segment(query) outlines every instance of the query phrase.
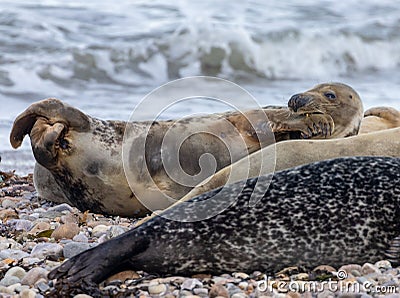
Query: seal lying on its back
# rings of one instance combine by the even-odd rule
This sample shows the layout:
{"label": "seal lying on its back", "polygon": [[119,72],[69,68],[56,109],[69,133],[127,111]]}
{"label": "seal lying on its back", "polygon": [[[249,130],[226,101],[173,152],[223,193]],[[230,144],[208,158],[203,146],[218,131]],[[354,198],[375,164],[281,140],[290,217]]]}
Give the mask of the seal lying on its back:
{"label": "seal lying on its back", "polygon": [[[395,258],[398,251],[390,249],[390,242],[400,234],[400,158],[355,157],[331,160],[308,165],[276,173],[269,188],[263,181],[269,177],[260,177],[256,187],[256,178],[233,184],[221,189],[204,194],[187,202],[205,201],[220,191],[221,197],[228,198],[245,184],[243,189],[235,202],[219,214],[206,220],[195,222],[170,221],[161,216],[153,217],[134,229],[82,253],[68,260],[49,274],[49,278],[74,282],[84,279],[99,283],[113,273],[129,268],[151,273],[187,275],[202,273],[218,274],[225,272],[275,271],[284,267],[295,265],[310,267],[326,264],[338,267],[342,264],[372,262],[385,257],[385,251],[390,250],[390,257]],[[189,221],[195,211],[180,201],[160,214],[170,217],[175,214],[180,216]],[[249,198],[253,194],[259,201],[255,206],[249,207]],[[217,199],[211,208],[219,208]]]}
{"label": "seal lying on its back", "polygon": [[[200,157],[206,153],[210,154],[215,158],[217,171],[253,152],[274,142],[274,133],[277,141],[295,138],[344,137],[357,133],[362,117],[362,103],[357,93],[349,86],[339,83],[319,84],[310,90],[292,97],[289,102],[289,108],[266,108],[243,113],[233,112],[188,118],[179,121],[131,122],[129,132],[124,138],[133,144],[125,158],[131,166],[125,174],[122,159],[122,144],[127,123],[119,121],[103,121],[89,116],[53,98],[33,104],[15,120],[10,138],[12,146],[16,148],[20,146],[25,135],[29,134],[34,155],[39,164],[35,170],[35,182],[39,195],[51,200],[59,199],[77,207],[82,211],[89,210],[100,213],[127,216],[141,216],[148,212],[146,208],[155,209],[163,209],[184,196],[196,185],[215,172],[203,173],[208,167],[200,167],[199,163]],[[169,174],[175,171],[180,163],[183,172],[192,178],[191,185],[179,183]],[[180,157],[174,164],[172,171],[168,172],[162,163],[175,155]],[[160,150],[167,132],[172,137],[171,150]],[[138,199],[138,191],[150,198],[149,205],[144,206]],[[181,147],[177,149],[173,146],[180,143],[182,135],[190,136],[182,142]],[[142,150],[136,149],[146,143],[145,157],[140,154]],[[273,135],[267,124],[268,119],[272,123]],[[129,185],[135,185],[135,194]],[[162,153],[168,157],[162,160]],[[251,124],[246,117],[251,118]]]}

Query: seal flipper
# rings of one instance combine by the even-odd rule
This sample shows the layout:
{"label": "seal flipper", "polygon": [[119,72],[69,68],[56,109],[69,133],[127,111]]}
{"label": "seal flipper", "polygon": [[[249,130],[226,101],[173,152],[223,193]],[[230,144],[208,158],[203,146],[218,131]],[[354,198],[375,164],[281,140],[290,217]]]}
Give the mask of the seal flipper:
{"label": "seal flipper", "polygon": [[[71,258],[58,267],[53,270],[48,274],[48,278],[67,281],[69,283],[75,283],[81,280],[85,280],[90,283],[90,282],[99,283],[113,274],[124,270],[124,266],[129,266],[128,260],[133,256],[139,254],[147,249],[149,245],[149,241],[139,232],[140,226],[113,239],[113,241],[108,241],[100,244]],[[136,240],[132,243],[132,238]]]}
{"label": "seal flipper", "polygon": [[388,249],[385,253],[385,257],[386,256],[388,261],[390,261],[392,265],[397,266],[399,266],[400,264],[400,236],[397,236],[391,241]]}

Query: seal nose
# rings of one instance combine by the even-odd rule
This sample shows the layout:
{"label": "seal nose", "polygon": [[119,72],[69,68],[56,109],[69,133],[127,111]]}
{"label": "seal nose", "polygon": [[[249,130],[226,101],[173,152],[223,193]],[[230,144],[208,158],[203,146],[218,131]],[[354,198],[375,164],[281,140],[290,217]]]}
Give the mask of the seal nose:
{"label": "seal nose", "polygon": [[292,96],[288,102],[288,107],[291,109],[295,112],[297,112],[299,108],[303,107],[304,106],[309,102],[309,97],[305,96],[302,94],[296,94]]}

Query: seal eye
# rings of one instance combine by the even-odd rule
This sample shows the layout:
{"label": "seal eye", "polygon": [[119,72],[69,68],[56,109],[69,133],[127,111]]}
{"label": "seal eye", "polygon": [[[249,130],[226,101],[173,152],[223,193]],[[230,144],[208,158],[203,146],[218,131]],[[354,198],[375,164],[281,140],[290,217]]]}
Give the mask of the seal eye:
{"label": "seal eye", "polygon": [[326,97],[332,100],[332,99],[336,99],[336,95],[335,94],[331,92],[328,92],[324,94]]}
{"label": "seal eye", "polygon": [[61,149],[65,150],[69,148],[69,142],[63,138],[62,137],[59,141],[59,145]]}

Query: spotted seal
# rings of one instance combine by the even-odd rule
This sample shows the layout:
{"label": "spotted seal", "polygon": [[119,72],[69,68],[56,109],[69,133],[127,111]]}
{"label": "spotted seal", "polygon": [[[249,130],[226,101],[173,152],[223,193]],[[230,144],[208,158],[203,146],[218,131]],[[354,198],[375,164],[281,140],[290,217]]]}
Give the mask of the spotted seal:
{"label": "spotted seal", "polygon": [[[230,112],[197,117],[185,118],[179,121],[129,122],[131,134],[125,137],[133,144],[145,144],[146,148],[145,158],[139,157],[135,146],[128,152],[127,159],[133,166],[130,170],[131,174],[128,182],[124,171],[121,150],[127,123],[120,121],[105,121],[94,118],[56,99],[48,99],[33,104],[15,120],[10,137],[12,146],[16,148],[20,146],[25,135],[29,134],[34,155],[38,163],[35,169],[35,182],[39,195],[47,199],[70,203],[83,211],[88,210],[99,213],[126,216],[143,216],[150,209],[163,209],[184,196],[196,185],[214,173],[213,172],[197,177],[191,186],[178,183],[167,172],[161,159],[163,139],[167,133],[172,136],[171,149],[162,151],[170,157],[178,151],[174,150],[176,141],[184,134],[194,133],[182,143],[179,149],[179,163],[185,173],[194,177],[204,168],[199,165],[200,157],[206,153],[212,154],[216,161],[215,170],[217,171],[273,142],[296,138],[327,138],[344,137],[351,133],[356,133],[361,117],[362,104],[358,94],[349,86],[337,83],[319,85],[301,95],[297,94],[289,100],[288,108],[266,107],[261,110],[254,110],[243,112]],[[129,183],[133,184],[151,198],[151,206],[143,206],[129,187]],[[273,135],[268,127],[265,115],[272,127]],[[196,133],[200,130],[208,133]],[[358,122],[354,119],[359,116]],[[149,172],[147,176],[142,173]]]}
{"label": "spotted seal", "polygon": [[362,121],[359,133],[361,134],[373,132],[381,130],[393,128],[400,127],[400,112],[392,107],[376,107],[368,109],[364,114],[364,117]]}
{"label": "spotted seal", "polygon": [[[328,264],[337,268],[346,263],[374,262],[386,256],[390,259],[398,257],[398,249],[391,248],[391,241],[400,234],[400,159],[379,157],[352,157],[319,162],[276,173],[269,187],[262,182],[269,179],[267,175],[230,185],[188,200],[200,202],[206,205],[209,199],[218,193],[226,199],[238,189],[242,191],[234,203],[217,215],[203,221],[189,222],[195,211],[182,202],[177,203],[164,211],[162,215],[182,215],[183,221],[170,221],[161,216],[153,217],[134,229],[71,258],[49,273],[49,278],[72,283],[84,280],[99,283],[110,275],[124,269],[143,270],[149,273],[187,275],[202,273],[218,274],[229,272],[276,271],[288,266],[303,266],[311,268],[321,264]],[[249,206],[249,199],[252,194],[260,200],[255,205]],[[222,200],[217,200],[207,208],[218,208]]]}

